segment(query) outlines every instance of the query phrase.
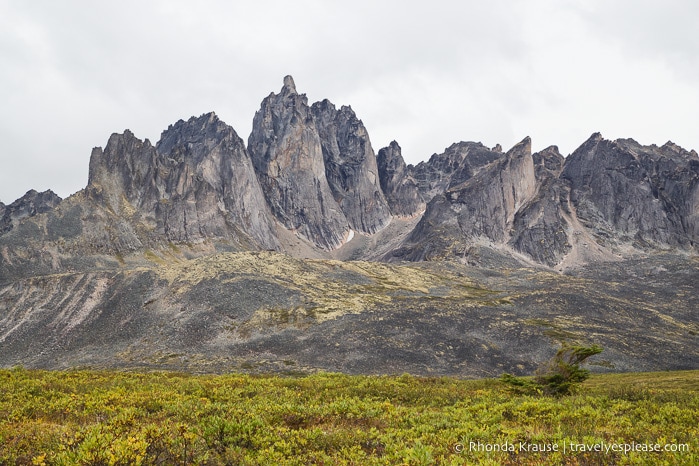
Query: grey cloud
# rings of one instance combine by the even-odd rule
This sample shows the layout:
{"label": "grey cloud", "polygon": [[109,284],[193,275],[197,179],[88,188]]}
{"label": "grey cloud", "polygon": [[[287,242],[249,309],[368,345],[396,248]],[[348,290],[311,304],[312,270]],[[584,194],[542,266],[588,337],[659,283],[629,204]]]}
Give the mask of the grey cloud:
{"label": "grey cloud", "polygon": [[587,8],[578,10],[592,32],[603,35],[609,42],[609,47],[620,46],[627,53],[637,59],[655,59],[660,60],[684,78],[694,81],[699,73],[699,36],[696,32],[697,17],[699,19],[699,3],[692,0],[669,0],[660,2],[651,0],[622,0],[618,1],[597,1],[587,4]]}

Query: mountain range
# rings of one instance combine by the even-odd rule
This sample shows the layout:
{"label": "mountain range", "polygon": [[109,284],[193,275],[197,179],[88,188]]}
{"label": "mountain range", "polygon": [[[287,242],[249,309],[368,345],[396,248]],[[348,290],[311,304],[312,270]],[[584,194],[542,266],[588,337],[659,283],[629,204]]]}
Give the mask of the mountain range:
{"label": "mountain range", "polygon": [[[105,147],[92,149],[87,187],[63,200],[51,192],[32,191],[9,205],[0,204],[0,364],[45,367],[155,367],[221,370],[248,368],[479,375],[493,375],[500,371],[527,372],[562,340],[607,343],[606,362],[599,367],[626,370],[698,367],[695,295],[699,241],[699,156],[672,143],[644,146],[631,139],[606,140],[597,132],[565,158],[554,145],[534,154],[528,137],[507,151],[475,142],[458,142],[417,165],[406,165],[397,141],[375,152],[366,129],[349,105],[338,108],[326,99],[311,105],[288,75],[279,93],[272,93],[263,100],[247,142],[212,112],[170,125],[155,145],[127,131],[112,134]],[[657,342],[649,341],[648,329],[660,332]]]}

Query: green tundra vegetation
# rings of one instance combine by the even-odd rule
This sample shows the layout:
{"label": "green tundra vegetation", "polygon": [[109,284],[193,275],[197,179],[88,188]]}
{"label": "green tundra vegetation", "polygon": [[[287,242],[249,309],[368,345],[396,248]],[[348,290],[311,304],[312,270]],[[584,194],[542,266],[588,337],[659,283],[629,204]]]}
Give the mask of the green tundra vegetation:
{"label": "green tundra vegetation", "polygon": [[385,465],[455,465],[470,464],[497,465],[699,464],[699,371],[593,375],[567,397],[519,394],[501,380],[461,380],[453,378],[424,378],[409,376],[355,376],[325,373],[304,376],[282,375],[194,375],[158,372],[148,373],[89,371],[50,372],[17,368],[0,371],[0,465],[207,465],[230,464],[269,465]]}

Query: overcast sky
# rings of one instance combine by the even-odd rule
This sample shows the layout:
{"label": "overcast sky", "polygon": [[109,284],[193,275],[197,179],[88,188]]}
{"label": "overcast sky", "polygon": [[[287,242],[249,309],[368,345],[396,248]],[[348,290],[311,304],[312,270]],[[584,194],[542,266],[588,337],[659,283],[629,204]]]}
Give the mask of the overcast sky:
{"label": "overcast sky", "polygon": [[491,147],[499,143],[506,149],[530,135],[535,151],[556,144],[565,156],[598,130],[608,139],[631,137],[644,144],[661,144],[671,140],[687,149],[699,149],[699,2],[674,0],[570,1],[563,0],[443,1],[312,1],[182,1],[0,0],[0,201],[8,204],[30,189],[51,189],[64,197],[86,186],[91,147],[105,145],[110,133],[131,129],[137,137],[155,142],[168,124],[213,110],[247,142],[254,114],[264,97],[281,89],[284,75],[293,75],[298,92],[307,94],[310,103],[327,98],[337,105],[351,105],[368,130],[375,151],[397,139],[408,163],[416,163],[460,140],[479,141]]}

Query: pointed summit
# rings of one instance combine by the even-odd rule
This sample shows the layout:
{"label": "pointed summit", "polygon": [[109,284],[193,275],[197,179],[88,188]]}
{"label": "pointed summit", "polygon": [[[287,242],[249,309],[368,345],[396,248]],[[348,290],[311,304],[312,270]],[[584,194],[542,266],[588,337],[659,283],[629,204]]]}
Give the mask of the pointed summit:
{"label": "pointed summit", "polygon": [[506,154],[509,157],[527,157],[527,156],[531,158],[531,138],[528,136],[521,141],[513,146]]}
{"label": "pointed summit", "polygon": [[583,143],[581,147],[588,146],[593,146],[599,143],[604,140],[603,135],[599,132],[595,132]]}
{"label": "pointed summit", "polygon": [[283,84],[282,93],[285,89],[292,93],[296,94],[297,93],[294,80],[292,76],[288,75],[284,77]]}

